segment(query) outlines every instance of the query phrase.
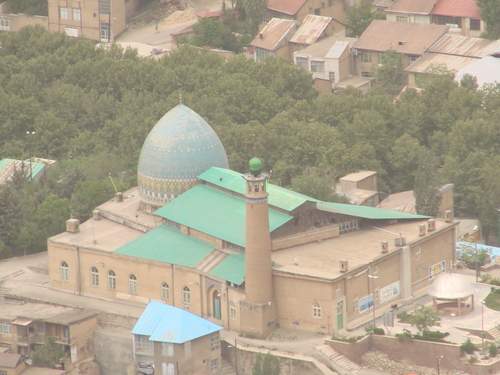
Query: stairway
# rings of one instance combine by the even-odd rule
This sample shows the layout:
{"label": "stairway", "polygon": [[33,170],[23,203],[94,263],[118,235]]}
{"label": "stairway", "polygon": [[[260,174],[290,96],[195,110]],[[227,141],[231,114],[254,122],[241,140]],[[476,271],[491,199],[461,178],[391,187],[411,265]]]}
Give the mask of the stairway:
{"label": "stairway", "polygon": [[0,303],[4,303],[5,301],[5,296],[7,293],[8,289],[2,286],[0,286]]}
{"label": "stairway", "polygon": [[487,331],[487,333],[492,336],[494,340],[499,340],[500,338],[500,324],[499,326],[497,322],[496,323],[495,327],[492,328]]}
{"label": "stairway", "polygon": [[223,375],[236,375],[236,372],[232,364],[223,358],[222,357],[221,365],[221,369],[220,374]]}
{"label": "stairway", "polygon": [[324,345],[319,345],[314,348],[321,353],[331,361],[333,366],[337,365],[350,372],[354,372],[360,369],[362,367],[348,359],[334,350],[331,346],[323,344]]}

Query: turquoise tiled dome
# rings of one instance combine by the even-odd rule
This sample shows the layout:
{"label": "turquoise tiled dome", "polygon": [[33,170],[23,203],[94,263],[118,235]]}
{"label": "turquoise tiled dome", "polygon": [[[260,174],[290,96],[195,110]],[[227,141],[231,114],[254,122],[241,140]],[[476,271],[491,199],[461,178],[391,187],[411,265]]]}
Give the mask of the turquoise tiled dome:
{"label": "turquoise tiled dome", "polygon": [[197,181],[197,176],[214,166],[228,169],[228,160],[223,146],[217,135],[207,122],[191,109],[183,105],[179,104],[163,116],[151,131],[145,141],[141,150],[138,166],[138,182],[141,201],[147,205],[162,206],[195,185]]}

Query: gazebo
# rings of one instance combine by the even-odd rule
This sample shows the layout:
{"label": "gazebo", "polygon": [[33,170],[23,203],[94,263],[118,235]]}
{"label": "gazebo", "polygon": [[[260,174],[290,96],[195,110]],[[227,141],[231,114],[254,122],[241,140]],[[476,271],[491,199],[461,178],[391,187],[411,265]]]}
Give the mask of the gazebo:
{"label": "gazebo", "polygon": [[428,294],[433,297],[433,307],[443,315],[456,316],[460,316],[474,310],[474,297],[475,289],[467,279],[465,276],[454,273],[445,273],[436,278],[436,279],[428,289]]}

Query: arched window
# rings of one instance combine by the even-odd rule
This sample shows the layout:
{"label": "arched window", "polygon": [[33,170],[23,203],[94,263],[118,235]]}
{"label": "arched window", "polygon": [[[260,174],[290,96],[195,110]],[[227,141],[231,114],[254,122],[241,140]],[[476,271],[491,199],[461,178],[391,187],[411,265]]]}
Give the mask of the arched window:
{"label": "arched window", "polygon": [[340,297],[341,295],[341,290],[340,285],[337,284],[335,290],[336,297]]}
{"label": "arched window", "polygon": [[163,282],[161,286],[161,298],[165,300],[168,300],[169,298],[169,287],[167,283],[165,282]]}
{"label": "arched window", "polygon": [[422,267],[419,263],[416,268],[416,276],[418,281],[420,281],[420,280],[422,276]]}
{"label": "arched window", "polygon": [[372,266],[370,272],[371,270],[371,276],[378,277],[379,273],[379,270],[377,266]]}
{"label": "arched window", "polygon": [[130,274],[129,277],[129,293],[133,294],[137,294],[137,279],[135,275],[134,274]]}
{"label": "arched window", "polygon": [[92,267],[91,270],[91,285],[94,286],[99,286],[99,272],[97,268],[96,267]]}
{"label": "arched window", "polygon": [[417,247],[415,251],[415,258],[416,260],[420,260],[421,258],[421,248],[419,247]]}
{"label": "arched window", "polygon": [[317,318],[321,318],[321,306],[318,302],[314,302],[316,303],[313,303],[313,317]]}
{"label": "arched window", "polygon": [[190,303],[190,289],[186,286],[184,286],[182,292],[182,297],[183,303]]}
{"label": "arched window", "polygon": [[230,318],[234,320],[235,318],[236,320],[236,308],[234,302],[231,301],[229,305],[230,311]]}
{"label": "arched window", "polygon": [[356,293],[353,299],[353,310],[354,312],[358,312],[359,308],[359,299],[357,294]]}
{"label": "arched window", "polygon": [[61,280],[69,280],[69,269],[68,264],[64,261],[62,261],[60,265],[60,274]]}
{"label": "arched window", "polygon": [[112,290],[116,290],[116,275],[114,271],[113,270],[109,270],[108,273],[108,288]]}

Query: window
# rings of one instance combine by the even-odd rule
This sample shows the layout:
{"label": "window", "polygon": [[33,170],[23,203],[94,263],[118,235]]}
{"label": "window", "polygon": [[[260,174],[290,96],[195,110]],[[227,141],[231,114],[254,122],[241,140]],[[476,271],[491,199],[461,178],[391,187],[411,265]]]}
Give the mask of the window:
{"label": "window", "polygon": [[372,73],[370,72],[362,71],[361,74],[362,77],[371,78],[372,78]]}
{"label": "window", "polygon": [[344,222],[339,224],[339,234],[343,234],[358,230],[359,230],[358,223],[356,220],[354,221]]}
{"label": "window", "polygon": [[110,27],[110,23],[106,22],[100,22],[100,33],[101,41],[109,42],[111,38]]}
{"label": "window", "polygon": [[68,8],[66,7],[61,7],[59,8],[60,12],[60,19],[64,19],[64,20],[68,19]]}
{"label": "window", "polygon": [[417,280],[420,280],[422,277],[422,268],[420,264],[418,266],[417,264],[416,270],[416,274]]}
{"label": "window", "polygon": [[7,371],[1,370],[0,371],[0,375],[8,375]]}
{"label": "window", "polygon": [[35,324],[35,328],[37,333],[45,333],[45,323],[43,322],[36,322]]}
{"label": "window", "polygon": [[335,72],[329,72],[329,79],[331,82],[335,82]]}
{"label": "window", "polygon": [[188,355],[192,353],[192,348],[191,341],[186,341],[184,345],[184,349],[185,355]]}
{"label": "window", "polygon": [[99,0],[99,10],[101,14],[105,15],[109,15],[110,13],[110,0]]}
{"label": "window", "polygon": [[261,61],[269,57],[275,56],[274,52],[267,50],[259,48],[255,48],[255,60],[257,61]]}
{"label": "window", "polygon": [[420,56],[418,55],[408,55],[408,58],[410,62],[411,63],[415,62]]}
{"label": "window", "polygon": [[94,286],[99,286],[99,272],[97,268],[96,267],[92,267],[91,270],[91,285]]}
{"label": "window", "polygon": [[78,8],[73,8],[72,11],[72,16],[74,21],[80,21],[81,19],[81,10]]}
{"label": "window", "polygon": [[421,248],[419,247],[417,247],[415,251],[415,258],[416,260],[420,260],[421,258]]}
{"label": "window", "polygon": [[408,22],[408,17],[406,16],[397,16],[396,19],[397,22]]}
{"label": "window", "polygon": [[173,363],[167,363],[163,362],[162,365],[162,375],[175,375],[175,364]]}
{"label": "window", "polygon": [[325,4],[323,1],[321,7],[324,8],[325,8]]}
{"label": "window", "polygon": [[64,326],[63,329],[63,337],[65,338],[69,338],[69,328],[68,326]]}
{"label": "window", "polygon": [[339,285],[337,283],[335,290],[336,297],[340,297],[341,295],[341,289]]}
{"label": "window", "polygon": [[230,318],[234,320],[236,317],[236,308],[234,302],[231,301],[229,305],[230,311]]}
{"label": "window", "polygon": [[314,14],[319,16],[320,14],[321,16],[321,8],[317,8],[314,10]]}
{"label": "window", "polygon": [[311,72],[316,73],[324,73],[324,61],[311,61]]}
{"label": "window", "polygon": [[371,63],[372,59],[371,57],[371,53],[369,52],[363,52],[361,56],[361,61],[364,63]]}
{"label": "window", "polygon": [[430,22],[429,16],[418,15],[414,15],[414,23],[429,24]]}
{"label": "window", "polygon": [[356,312],[359,310],[359,299],[357,294],[356,294],[353,299],[353,311]]}
{"label": "window", "polygon": [[154,349],[154,342],[149,340],[149,336],[143,335],[135,335],[134,338],[135,349],[138,350],[149,351],[153,351]]}
{"label": "window", "polygon": [[62,261],[60,267],[60,272],[61,280],[68,280],[69,278],[69,274],[68,270],[69,270],[68,264],[64,261]]}
{"label": "window", "polygon": [[165,281],[161,286],[161,298],[165,300],[168,300],[169,298],[169,287],[167,283]]}
{"label": "window", "polygon": [[111,271],[108,271],[108,288],[112,290],[116,290],[116,275],[113,270],[109,270]]}
{"label": "window", "polygon": [[379,273],[379,270],[377,266],[372,266],[370,272],[371,276],[376,277],[378,277]]}
{"label": "window", "polygon": [[471,31],[480,31],[481,29],[481,23],[480,19],[470,19],[469,22],[469,27]]}
{"label": "window", "polygon": [[133,294],[137,294],[137,279],[135,275],[134,274],[130,274],[129,277],[129,293]]}
{"label": "window", "polygon": [[182,297],[183,303],[190,303],[190,289],[186,286],[184,286],[182,292]]}
{"label": "window", "polygon": [[11,323],[9,322],[0,322],[0,333],[2,334],[6,334],[10,335],[11,333]]}
{"label": "window", "polygon": [[211,364],[212,362],[212,374],[214,374],[214,375],[219,373],[218,370],[218,359],[212,359]]}
{"label": "window", "polygon": [[162,342],[162,356],[174,357],[174,343]]}
{"label": "window", "polygon": [[313,317],[317,318],[321,318],[321,305],[317,302],[316,301],[313,305]]}
{"label": "window", "polygon": [[309,69],[309,67],[308,58],[302,57],[296,57],[296,65],[307,70]]}
{"label": "window", "polygon": [[211,340],[210,344],[211,348],[212,351],[217,350],[218,350],[220,345],[219,338],[219,334],[220,333],[216,332],[211,335]]}

